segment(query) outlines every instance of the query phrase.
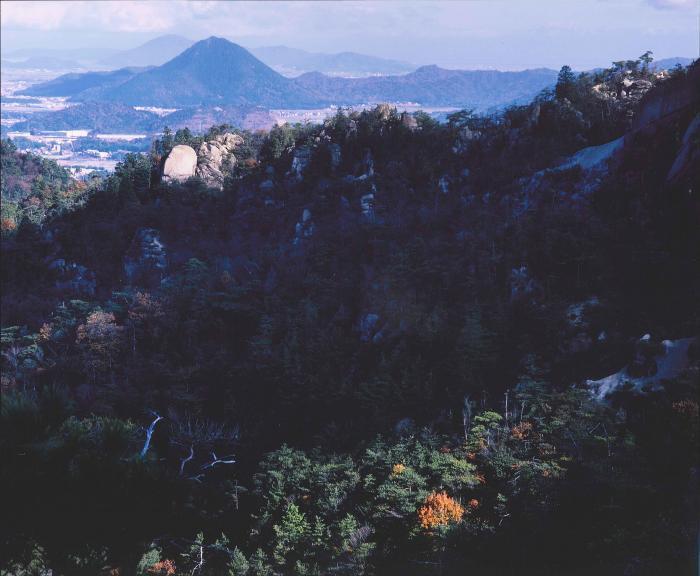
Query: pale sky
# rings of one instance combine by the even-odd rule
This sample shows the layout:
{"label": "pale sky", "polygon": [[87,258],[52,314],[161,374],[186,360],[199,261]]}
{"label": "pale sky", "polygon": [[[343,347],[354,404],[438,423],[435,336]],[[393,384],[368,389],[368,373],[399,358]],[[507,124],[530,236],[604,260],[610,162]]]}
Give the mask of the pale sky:
{"label": "pale sky", "polygon": [[569,65],[579,69],[608,65],[611,61],[636,57],[651,49],[657,58],[676,56],[698,58],[700,0],[510,0],[351,2],[224,2],[210,1],[26,2],[1,1],[2,52],[31,47],[77,48],[105,46],[126,49],[163,34],[178,34],[197,40],[213,35],[222,36],[245,46],[282,45],[322,52],[352,51],[404,60],[417,64],[436,64],[449,68],[488,68],[515,69]]}

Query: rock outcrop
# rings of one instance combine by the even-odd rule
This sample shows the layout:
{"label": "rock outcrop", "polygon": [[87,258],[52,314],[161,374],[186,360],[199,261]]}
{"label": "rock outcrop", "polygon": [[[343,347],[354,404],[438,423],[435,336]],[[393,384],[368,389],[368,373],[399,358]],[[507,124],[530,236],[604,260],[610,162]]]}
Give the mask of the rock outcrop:
{"label": "rock outcrop", "polygon": [[157,230],[150,228],[144,228],[137,231],[130,248],[124,260],[124,270],[127,280],[131,283],[141,283],[147,285],[159,284],[167,265],[167,256],[164,244],[160,238],[160,234]]}
{"label": "rock outcrop", "polygon": [[625,141],[625,135],[612,141],[598,146],[590,146],[579,151],[572,156],[564,163],[557,168],[564,169],[579,167],[585,170],[607,170],[610,161],[621,151]]}
{"label": "rock outcrop", "polygon": [[511,301],[526,300],[535,300],[542,296],[542,287],[536,279],[532,277],[527,266],[523,265],[518,268],[512,268],[510,275],[510,297]]}
{"label": "rock outcrop", "polygon": [[340,165],[342,157],[342,150],[340,145],[336,143],[331,143],[328,147],[329,151],[330,159],[331,166],[333,170],[337,169]]}
{"label": "rock outcrop", "polygon": [[184,181],[195,175],[198,161],[197,154],[192,147],[185,145],[176,145],[169,154],[165,162],[163,172],[163,178],[166,182],[171,181]]}
{"label": "rock outcrop", "polygon": [[465,125],[458,133],[452,148],[453,152],[457,154],[460,154],[464,152],[468,149],[470,143],[474,140],[478,139],[480,135],[479,132],[473,131]]}
{"label": "rock outcrop", "polygon": [[662,382],[676,378],[689,364],[691,348],[695,341],[694,337],[677,340],[654,341],[651,336],[647,334],[640,338],[635,347],[634,357],[628,366],[616,373],[598,380],[587,380],[587,385],[600,400],[626,386],[637,392],[650,391],[659,388]]}
{"label": "rock outcrop", "polygon": [[360,200],[360,204],[362,216],[365,221],[370,222],[375,222],[375,193],[369,193],[362,196]]}
{"label": "rock outcrop", "polygon": [[301,180],[305,171],[309,164],[311,159],[311,150],[307,147],[301,147],[294,150],[290,171],[290,172],[297,180]]}
{"label": "rock outcrop", "polygon": [[661,72],[649,77],[652,80],[636,77],[631,71],[627,71],[622,77],[618,76],[614,76],[603,82],[592,87],[593,93],[598,97],[607,101],[626,102],[632,103],[641,100],[644,95],[653,87],[655,82],[662,79],[666,76],[666,72]]}
{"label": "rock outcrop", "polygon": [[58,274],[55,284],[57,290],[83,296],[94,296],[97,284],[95,273],[83,265],[72,262],[67,262],[63,259],[55,259],[49,265],[49,269]]}
{"label": "rock outcrop", "polygon": [[170,152],[165,162],[163,172],[163,179],[167,182],[182,182],[193,176],[201,178],[209,187],[222,189],[226,176],[236,164],[235,149],[243,143],[243,137],[230,133],[224,133],[200,144],[196,152],[190,145],[177,145]]}
{"label": "rock outcrop", "polygon": [[400,117],[402,125],[412,131],[418,129],[418,123],[414,115],[407,112],[402,112]]}
{"label": "rock outcrop", "polygon": [[374,313],[367,313],[362,316],[359,323],[360,338],[362,342],[373,342],[380,332],[379,327],[380,316]]}
{"label": "rock outcrop", "polygon": [[667,176],[667,182],[674,182],[682,178],[695,172],[691,180],[697,182],[700,175],[700,113],[694,117],[685,132],[680,149]]}
{"label": "rock outcrop", "polygon": [[236,158],[234,154],[235,149],[243,143],[243,138],[239,135],[228,133],[216,136],[214,139],[202,143],[197,150],[197,163],[195,175],[199,177],[206,182],[208,186],[221,189],[226,175],[232,170],[236,163]]}
{"label": "rock outcrop", "polygon": [[296,223],[295,230],[295,237],[293,242],[296,246],[304,239],[309,238],[313,235],[315,227],[312,219],[312,215],[310,209],[304,209],[300,221]]}
{"label": "rock outcrop", "polygon": [[634,119],[633,129],[640,129],[665,117],[678,112],[693,105],[697,106],[700,99],[700,65],[695,64],[682,76],[675,78],[670,78],[657,86],[642,98],[639,110]]}

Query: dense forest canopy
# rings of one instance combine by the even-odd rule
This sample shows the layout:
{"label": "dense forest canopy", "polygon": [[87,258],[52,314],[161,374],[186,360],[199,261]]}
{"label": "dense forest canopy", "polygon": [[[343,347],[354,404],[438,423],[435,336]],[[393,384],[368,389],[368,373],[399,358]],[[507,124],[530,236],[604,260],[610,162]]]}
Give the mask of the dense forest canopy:
{"label": "dense forest canopy", "polygon": [[[691,574],[697,558],[698,341],[687,344],[690,361],[669,378],[653,379],[661,351],[697,336],[700,277],[696,145],[698,65],[664,74],[652,71],[647,55],[590,75],[561,70],[556,87],[526,104],[487,117],[462,110],[440,125],[426,114],[405,115],[386,105],[360,113],[342,110],[321,125],[282,125],[262,134],[215,125],[204,135],[166,129],[147,155],[129,154],[110,177],[86,185],[73,182],[62,168],[2,142],[2,510],[2,573],[82,575],[464,574],[466,569],[486,574]],[[196,177],[179,182],[163,178],[164,163],[175,146],[201,147],[228,133],[243,137],[220,189]],[[586,383],[626,367],[629,381],[601,400]],[[644,390],[634,386],[637,377],[655,382]]]}

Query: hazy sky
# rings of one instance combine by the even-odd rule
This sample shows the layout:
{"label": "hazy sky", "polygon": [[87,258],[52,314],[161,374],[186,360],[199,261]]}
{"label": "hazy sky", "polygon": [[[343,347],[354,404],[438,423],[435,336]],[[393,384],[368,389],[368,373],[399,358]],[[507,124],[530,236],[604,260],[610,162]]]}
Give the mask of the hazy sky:
{"label": "hazy sky", "polygon": [[158,35],[174,33],[196,40],[212,35],[224,36],[245,46],[284,45],[322,52],[353,51],[406,60],[418,64],[435,63],[445,67],[515,69],[544,66],[556,68],[566,63],[580,69],[610,64],[612,60],[634,58],[650,48],[657,58],[676,56],[698,57],[700,0],[475,0],[443,2],[228,2],[206,1],[31,2],[1,1],[2,52],[31,47],[79,48],[96,47],[130,48]]}

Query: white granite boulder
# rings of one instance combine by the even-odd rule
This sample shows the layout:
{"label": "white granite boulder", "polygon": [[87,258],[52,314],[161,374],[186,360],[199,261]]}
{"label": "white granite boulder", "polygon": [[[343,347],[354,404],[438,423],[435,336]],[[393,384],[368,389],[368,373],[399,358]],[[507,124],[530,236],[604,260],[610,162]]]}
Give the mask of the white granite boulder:
{"label": "white granite boulder", "polygon": [[163,172],[163,179],[166,181],[183,181],[195,175],[195,171],[197,167],[197,155],[195,151],[192,147],[185,145],[176,145],[171,151],[166,160]]}

